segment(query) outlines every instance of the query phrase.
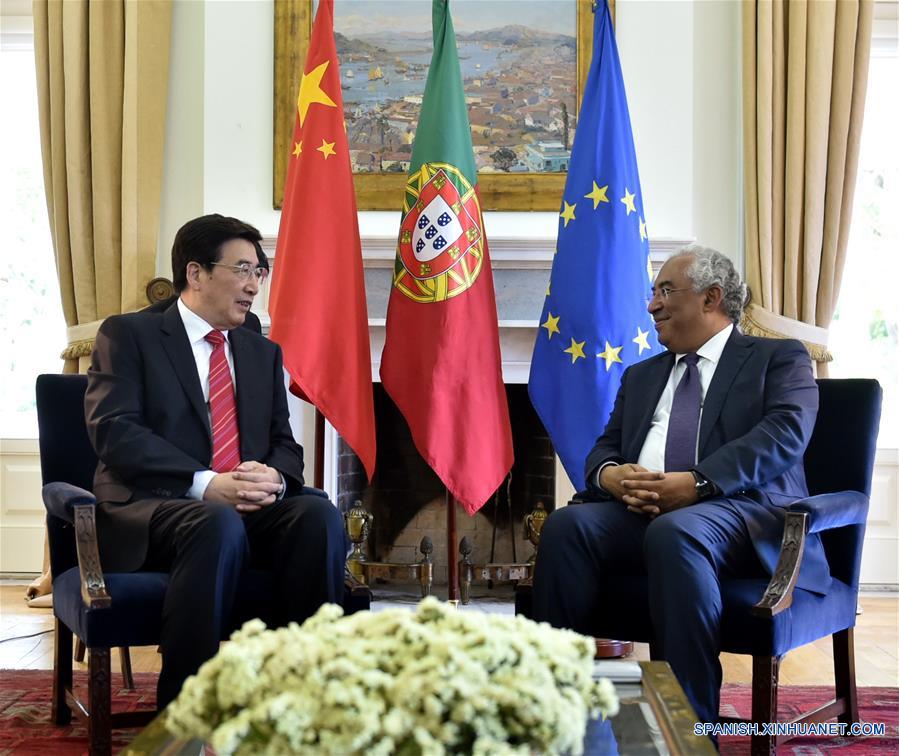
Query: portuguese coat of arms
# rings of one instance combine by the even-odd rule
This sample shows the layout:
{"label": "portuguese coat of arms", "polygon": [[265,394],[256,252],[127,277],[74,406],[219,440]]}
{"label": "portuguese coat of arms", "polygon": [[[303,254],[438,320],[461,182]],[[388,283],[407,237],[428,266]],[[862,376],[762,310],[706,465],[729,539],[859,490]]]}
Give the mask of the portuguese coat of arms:
{"label": "portuguese coat of arms", "polygon": [[460,171],[448,163],[426,163],[415,173],[410,175],[406,186],[407,210],[401,223],[394,279],[394,284],[405,296],[422,303],[442,301],[461,294],[473,285],[479,274],[483,259],[482,217],[476,192]]}

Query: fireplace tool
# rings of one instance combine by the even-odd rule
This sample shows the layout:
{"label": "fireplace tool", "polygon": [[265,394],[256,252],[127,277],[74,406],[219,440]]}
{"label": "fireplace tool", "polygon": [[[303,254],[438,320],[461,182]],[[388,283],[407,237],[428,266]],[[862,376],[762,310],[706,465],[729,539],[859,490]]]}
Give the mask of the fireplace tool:
{"label": "fireplace tool", "polygon": [[[459,547],[461,557],[458,566],[461,600],[462,604],[469,604],[471,585],[474,580],[485,581],[492,587],[493,582],[514,582],[529,580],[532,576],[542,527],[547,515],[543,502],[538,502],[534,510],[527,514],[524,519],[525,535],[534,547],[534,552],[527,562],[518,563],[514,534],[512,539],[513,563],[494,563],[497,525],[498,490],[494,498],[494,526],[491,543],[490,562],[483,564],[472,564],[470,556],[474,546],[467,536],[462,538]],[[506,481],[506,495],[509,520],[511,525],[511,472]]]}

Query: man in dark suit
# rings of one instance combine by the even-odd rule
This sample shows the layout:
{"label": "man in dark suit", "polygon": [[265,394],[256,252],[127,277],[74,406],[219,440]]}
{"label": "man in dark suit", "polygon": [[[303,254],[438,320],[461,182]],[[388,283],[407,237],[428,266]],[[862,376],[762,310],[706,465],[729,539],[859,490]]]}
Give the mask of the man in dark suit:
{"label": "man in dark suit", "polygon": [[98,331],[89,372],[85,406],[88,431],[99,459],[93,490],[98,500],[98,532],[102,565],[106,571],[165,571],[171,573],[162,617],[162,670],[158,685],[158,704],[163,707],[177,695],[185,678],[215,653],[229,620],[240,575],[248,567],[272,569],[281,598],[279,622],[303,621],[323,603],[342,601],[346,540],[339,513],[326,498],[304,493],[303,456],[290,431],[280,347],[242,325],[269,267],[256,229],[235,219],[210,214],[187,223],[177,233],[172,250],[173,282],[179,298],[164,311],[145,311],[107,318]]}
{"label": "man in dark suit", "polygon": [[[592,635],[596,615],[615,608],[601,606],[600,577],[611,575],[647,575],[655,653],[670,663],[702,722],[717,721],[721,678],[718,634],[721,615],[720,578],[735,576],[755,577],[772,574],[780,548],[784,506],[807,495],[802,458],[816,420],[818,397],[809,356],[800,342],[746,337],[736,329],[746,298],[746,289],[728,258],[714,250],[692,246],[673,255],[658,273],[649,307],[665,352],[632,366],[624,374],[612,413],[585,464],[591,502],[562,508],[550,516],[542,532],[534,586],[534,618]],[[799,586],[823,594],[831,580],[819,539],[810,538],[799,574]]]}

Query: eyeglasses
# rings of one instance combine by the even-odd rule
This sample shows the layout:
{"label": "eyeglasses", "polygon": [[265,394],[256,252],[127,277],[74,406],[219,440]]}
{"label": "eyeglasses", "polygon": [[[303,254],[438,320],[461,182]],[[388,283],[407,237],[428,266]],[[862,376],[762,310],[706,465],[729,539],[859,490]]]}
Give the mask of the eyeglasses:
{"label": "eyeglasses", "polygon": [[671,288],[673,287],[662,286],[657,289],[654,286],[652,290],[652,295],[649,301],[653,301],[657,296],[663,300],[667,300],[671,294],[676,292],[692,290],[692,287]]}
{"label": "eyeglasses", "polygon": [[222,263],[214,262],[210,265],[229,268],[234,272],[241,281],[245,281],[249,280],[251,273],[258,279],[260,283],[264,283],[269,275],[269,268],[265,266],[259,265],[255,266],[248,262],[246,262],[236,265],[230,265]]}

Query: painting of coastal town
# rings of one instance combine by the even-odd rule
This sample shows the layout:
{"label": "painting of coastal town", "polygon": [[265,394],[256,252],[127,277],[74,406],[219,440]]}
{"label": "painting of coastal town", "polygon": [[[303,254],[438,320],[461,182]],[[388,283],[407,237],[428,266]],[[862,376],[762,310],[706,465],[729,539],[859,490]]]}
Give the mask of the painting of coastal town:
{"label": "painting of coastal town", "polygon": [[[477,166],[480,172],[539,173],[566,172],[576,124],[577,45],[575,0],[454,0],[451,7]],[[356,173],[407,173],[432,50],[431,0],[343,0],[335,4],[335,35],[341,70],[341,85],[353,167]]]}

